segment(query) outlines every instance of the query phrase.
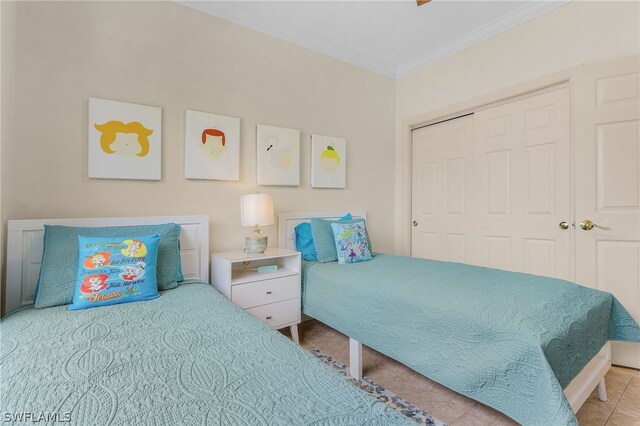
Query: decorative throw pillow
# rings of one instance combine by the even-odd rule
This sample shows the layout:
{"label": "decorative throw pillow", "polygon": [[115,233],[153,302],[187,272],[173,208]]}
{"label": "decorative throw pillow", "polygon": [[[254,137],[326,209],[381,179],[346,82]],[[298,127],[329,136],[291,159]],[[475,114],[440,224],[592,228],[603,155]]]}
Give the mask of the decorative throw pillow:
{"label": "decorative throw pillow", "polygon": [[179,239],[180,233],[180,225],[169,223],[168,224],[106,227],[71,227],[55,225],[45,225],[44,248],[42,262],[36,292],[35,308],[43,308],[61,305],[70,304],[73,300],[78,260],[78,236],[123,237],[134,235],[147,235],[160,234],[160,241],[158,255],[157,282],[159,290],[167,290],[177,287],[178,270],[180,265]]}
{"label": "decorative throw pillow", "polygon": [[[353,223],[365,220],[361,218],[357,219],[351,219],[351,215],[349,214],[337,221],[331,221],[320,219],[312,219],[311,224],[315,247],[316,247],[318,261],[321,263],[336,261],[338,259],[333,232],[331,226],[332,223]],[[368,240],[369,251],[373,253],[371,242],[372,241]]]}
{"label": "decorative throw pillow", "polygon": [[73,303],[69,306],[69,310],[75,310],[122,303],[154,299],[159,296],[156,275],[156,268],[160,235],[155,235],[144,236],[108,238],[104,237],[79,237],[79,262]]}
{"label": "decorative throw pillow", "polygon": [[295,238],[296,250],[301,252],[301,256],[303,260],[316,261],[317,259],[317,254],[312,233],[311,224],[307,222],[303,222],[305,223],[301,223],[294,228]]}
{"label": "decorative throw pillow", "polygon": [[365,226],[365,222],[362,220],[352,223],[332,223],[331,226],[335,240],[335,245],[337,253],[338,264],[365,262],[372,259],[372,255],[369,247],[367,234]]}

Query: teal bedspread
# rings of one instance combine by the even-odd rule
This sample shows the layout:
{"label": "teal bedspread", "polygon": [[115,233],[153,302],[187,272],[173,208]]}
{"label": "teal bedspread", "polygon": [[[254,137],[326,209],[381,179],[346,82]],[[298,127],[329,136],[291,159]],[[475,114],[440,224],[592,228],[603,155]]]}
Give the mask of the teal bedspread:
{"label": "teal bedspread", "polygon": [[561,425],[578,423],[562,391],[608,340],[640,341],[640,327],[611,294],[555,279],[461,264],[379,254],[370,262],[345,265],[331,263],[306,265],[302,312],[401,362],[424,375],[458,392],[497,409],[521,423],[528,425]]}
{"label": "teal bedspread", "polygon": [[0,405],[3,421],[30,418],[69,420],[72,425],[351,425],[402,425],[415,423],[362,391],[282,335],[233,305],[208,284],[189,284],[164,292],[155,300],[68,312],[65,306],[37,310],[27,309],[14,313],[0,322]]}

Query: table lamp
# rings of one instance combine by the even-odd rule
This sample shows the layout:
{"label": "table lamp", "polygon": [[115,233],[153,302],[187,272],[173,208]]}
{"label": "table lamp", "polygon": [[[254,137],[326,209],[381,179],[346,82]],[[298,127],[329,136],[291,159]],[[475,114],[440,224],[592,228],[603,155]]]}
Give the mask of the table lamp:
{"label": "table lamp", "polygon": [[245,252],[248,254],[261,254],[266,250],[268,237],[260,235],[260,225],[272,225],[274,222],[274,213],[273,200],[272,195],[255,193],[241,196],[241,226],[252,226],[254,232],[253,236],[245,238]]}

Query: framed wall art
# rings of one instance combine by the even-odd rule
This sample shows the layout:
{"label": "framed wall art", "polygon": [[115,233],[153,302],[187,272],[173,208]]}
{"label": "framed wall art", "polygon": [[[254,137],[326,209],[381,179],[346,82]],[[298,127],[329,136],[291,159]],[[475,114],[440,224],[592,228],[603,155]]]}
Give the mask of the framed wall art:
{"label": "framed wall art", "polygon": [[188,110],[186,110],[185,119],[185,178],[192,179],[226,180],[235,181],[239,180],[240,146],[240,118]]}
{"label": "framed wall art", "polygon": [[287,128],[264,125],[258,125],[256,133],[257,159],[257,184],[262,185],[289,186],[298,186],[300,183],[300,130]]}
{"label": "framed wall art", "polygon": [[88,122],[88,178],[159,180],[161,177],[161,108],[90,97],[89,101]]}
{"label": "framed wall art", "polygon": [[320,135],[311,135],[311,187],[316,188],[345,188],[346,184],[346,139],[342,138]]}

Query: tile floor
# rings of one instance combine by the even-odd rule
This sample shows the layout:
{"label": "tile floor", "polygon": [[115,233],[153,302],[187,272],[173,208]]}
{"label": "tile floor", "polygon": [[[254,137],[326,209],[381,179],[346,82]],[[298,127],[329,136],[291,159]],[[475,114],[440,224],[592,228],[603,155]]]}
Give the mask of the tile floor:
{"label": "tile floor", "polygon": [[[478,425],[513,425],[517,423],[502,414],[484,405],[452,391],[430,380],[382,354],[365,347],[363,351],[363,364],[364,374],[375,382],[394,392],[445,423],[455,426]],[[621,367],[613,367],[605,377],[608,395],[608,402],[598,401],[595,390],[577,414],[581,426],[593,426],[640,425],[640,371]],[[317,349],[336,358],[344,364],[348,364],[348,338],[340,333],[313,319],[299,324],[300,345],[306,349]],[[284,334],[288,334],[288,329],[283,329]]]}

